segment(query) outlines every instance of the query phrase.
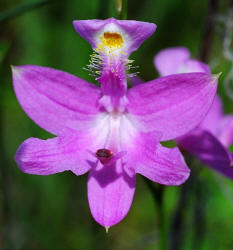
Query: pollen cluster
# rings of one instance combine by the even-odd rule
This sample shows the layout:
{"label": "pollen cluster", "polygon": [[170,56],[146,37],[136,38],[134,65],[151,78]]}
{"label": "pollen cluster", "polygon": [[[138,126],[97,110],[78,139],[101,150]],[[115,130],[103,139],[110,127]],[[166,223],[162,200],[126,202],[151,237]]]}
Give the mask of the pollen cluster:
{"label": "pollen cluster", "polygon": [[105,32],[100,38],[104,46],[106,46],[112,48],[118,48],[122,47],[124,42],[122,36],[118,33]]}
{"label": "pollen cluster", "polygon": [[[89,71],[91,76],[94,76],[96,80],[101,76],[102,72],[108,69],[113,73],[114,73],[116,77],[120,78],[125,75],[125,70],[128,77],[133,77],[139,72],[132,73],[128,73],[129,70],[138,67],[132,65],[133,60],[127,59],[128,53],[124,51],[124,40],[121,34],[116,32],[111,32],[107,31],[102,33],[97,37],[99,38],[93,53],[90,58],[89,63],[84,69]],[[120,59],[121,63],[116,61]]]}

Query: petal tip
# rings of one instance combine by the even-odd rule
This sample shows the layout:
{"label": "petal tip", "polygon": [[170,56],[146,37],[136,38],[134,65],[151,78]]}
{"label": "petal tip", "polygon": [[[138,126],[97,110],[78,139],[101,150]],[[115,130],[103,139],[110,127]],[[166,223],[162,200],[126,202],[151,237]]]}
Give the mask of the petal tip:
{"label": "petal tip", "polygon": [[181,179],[181,181],[176,185],[181,185],[186,182],[190,175],[191,171],[187,166],[187,171],[185,174],[184,172],[183,179]]}
{"label": "petal tip", "polygon": [[15,154],[14,159],[18,167],[22,172],[27,173],[27,171],[25,169],[24,162],[25,164],[24,159],[24,155],[25,149],[27,145],[27,142],[30,141],[31,138],[28,139],[21,144],[18,148]]}
{"label": "petal tip", "polygon": [[20,66],[16,66],[12,65],[11,66],[12,73],[14,77],[19,75],[20,71],[21,71],[21,67]]}
{"label": "petal tip", "polygon": [[108,226],[107,226],[106,225],[105,229],[107,235],[110,227]]}
{"label": "petal tip", "polygon": [[153,32],[155,32],[157,28],[157,25],[155,23],[151,23],[150,21],[149,25],[151,26]]}
{"label": "petal tip", "polygon": [[153,24],[152,29],[153,29],[152,34],[157,30],[157,25],[153,23],[151,24]]}
{"label": "petal tip", "polygon": [[78,20],[73,20],[72,22],[73,26],[75,29],[76,31],[76,25],[77,27]]}
{"label": "petal tip", "polygon": [[182,175],[181,173],[178,179],[176,175],[176,177],[173,181],[173,179],[171,179],[170,183],[165,184],[165,185],[174,186],[178,186],[183,184],[187,181],[190,176],[191,171],[187,166],[185,170],[186,171],[183,171]]}
{"label": "petal tip", "polygon": [[214,74],[213,77],[216,82],[220,77],[222,74],[222,72],[217,73],[219,74]]}
{"label": "petal tip", "polygon": [[17,66],[11,65],[12,74],[13,82],[14,86],[16,84],[14,83],[19,83],[19,81],[17,81],[22,75],[23,71],[25,71],[26,67],[24,66]]}

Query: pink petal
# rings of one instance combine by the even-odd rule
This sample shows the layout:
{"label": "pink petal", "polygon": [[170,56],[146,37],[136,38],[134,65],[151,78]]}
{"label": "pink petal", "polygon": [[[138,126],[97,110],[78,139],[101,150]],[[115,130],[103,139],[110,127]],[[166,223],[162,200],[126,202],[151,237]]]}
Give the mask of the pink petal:
{"label": "pink petal", "polygon": [[74,137],[69,136],[69,138],[60,138],[56,137],[51,139],[42,140],[35,138],[30,138],[23,142],[19,148],[16,154],[15,158],[18,165],[20,169],[24,172],[29,174],[42,175],[48,175],[53,174],[67,170],[72,170],[75,174],[80,175],[86,173],[90,168],[90,166],[86,160],[88,159],[88,155],[81,150],[82,149],[83,141],[78,139]]}
{"label": "pink petal", "polygon": [[178,73],[179,68],[184,61],[190,57],[190,55],[189,50],[184,47],[177,47],[175,48],[170,48],[162,50],[155,56],[154,60],[154,64],[156,68],[161,76],[165,76],[167,75],[179,73],[179,71]]}
{"label": "pink petal", "polygon": [[231,155],[228,151],[215,136],[211,133],[205,130],[200,129],[200,130],[196,129],[196,130],[183,137],[178,140],[179,144],[186,150],[194,155],[201,160],[201,161],[220,173],[224,175],[229,178],[233,179],[233,160]]}
{"label": "pink petal", "polygon": [[106,24],[110,22],[111,19],[103,20],[94,19],[90,20],[77,20],[73,21],[73,25],[75,29],[79,34],[81,36],[85,39],[91,44],[92,48],[96,48],[96,44],[97,45],[94,37],[96,33],[102,29]]}
{"label": "pink petal", "polygon": [[138,85],[132,88],[128,92],[129,105],[127,107],[132,119],[138,128],[140,130],[149,132],[150,131],[155,130],[163,134],[161,140],[170,140],[185,134],[198,125],[203,119],[211,106],[217,90],[217,81],[218,77],[203,73],[189,73],[185,74],[180,74],[163,77],[144,84]]}
{"label": "pink petal", "polygon": [[220,122],[223,116],[223,112],[221,100],[219,96],[215,96],[214,102],[213,103],[211,107],[203,121],[201,122],[200,126],[201,128],[206,130],[209,131],[215,135],[217,135],[217,130],[219,126],[219,122]]}
{"label": "pink petal", "polygon": [[211,74],[211,72],[209,66],[204,63],[201,62],[195,59],[187,59],[187,60],[182,63],[184,64],[181,64],[178,70],[179,71],[174,73],[188,73],[201,72]]}
{"label": "pink petal", "polygon": [[219,140],[220,140],[223,145],[227,147],[233,144],[233,115],[226,115],[219,121],[218,125],[219,125],[217,129],[217,135],[216,135]]}
{"label": "pink petal", "polygon": [[97,222],[101,225],[105,227],[109,227],[114,225],[118,223],[125,217],[129,210],[133,199],[135,188],[135,175],[131,177],[124,171],[123,166],[121,160],[118,160],[115,164],[103,166],[103,165],[99,163],[96,168],[93,163],[93,168],[90,173],[88,181],[88,196],[89,204],[92,215]]}
{"label": "pink petal", "polygon": [[27,65],[25,66],[18,66],[13,68],[13,82],[16,95],[22,107],[29,117],[40,126],[50,132],[57,135],[61,133],[64,129],[72,129],[79,130],[86,126],[89,121],[99,112],[96,104],[100,96],[100,90],[95,86],[77,77],[67,73],[57,70],[45,67]]}
{"label": "pink petal", "polygon": [[136,86],[136,85],[144,83],[145,81],[141,78],[137,76],[132,76],[134,77],[130,77],[130,80],[129,78],[131,86]]}
{"label": "pink petal", "polygon": [[123,28],[130,37],[131,39],[131,44],[129,52],[130,53],[138,49],[139,46],[155,32],[157,26],[153,23],[143,22],[131,20],[118,20],[118,24]]}
{"label": "pink petal", "polygon": [[155,182],[166,185],[179,185],[186,181],[189,176],[190,171],[187,167],[182,155],[178,149],[179,148],[168,148],[161,146],[158,142],[158,135],[152,132],[153,133],[141,133],[137,138],[134,143],[129,149],[126,156],[127,158],[127,164],[129,168],[134,169],[138,173],[146,177]]}

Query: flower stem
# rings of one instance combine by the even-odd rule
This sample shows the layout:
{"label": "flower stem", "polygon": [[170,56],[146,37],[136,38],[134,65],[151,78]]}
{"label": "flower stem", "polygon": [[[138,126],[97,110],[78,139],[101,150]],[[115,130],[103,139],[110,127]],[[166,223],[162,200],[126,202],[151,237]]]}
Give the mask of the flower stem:
{"label": "flower stem", "polygon": [[164,186],[160,185],[159,184],[158,198],[159,196],[158,200],[159,204],[158,202],[159,221],[160,235],[160,250],[166,250],[167,248],[167,239],[166,230],[165,217],[164,200]]}
{"label": "flower stem", "polygon": [[121,15],[121,19],[127,19],[127,0],[122,0],[122,8]]}
{"label": "flower stem", "polygon": [[[186,160],[187,164],[191,169],[191,175],[189,179],[181,186],[178,201],[174,213],[172,220],[171,225],[169,236],[170,236],[169,249],[174,250],[182,250],[185,243],[185,240],[191,233],[192,237],[192,244],[190,249],[201,249],[205,239],[206,219],[206,212],[207,190],[208,188],[205,184],[200,177],[201,168],[200,163],[195,160],[191,155],[186,154]],[[191,229],[188,225],[192,225]]]}
{"label": "flower stem", "polygon": [[185,233],[184,232],[184,223],[185,217],[184,219],[185,210],[187,209],[188,205],[189,194],[191,187],[191,186],[188,180],[188,183],[183,184],[183,185],[180,190],[180,193],[178,203],[176,208],[174,214],[171,225],[170,232],[170,249],[173,250],[178,250],[182,249],[183,242]]}
{"label": "flower stem", "polygon": [[127,0],[114,0],[116,1],[116,5],[117,11],[119,15],[119,19],[125,19],[123,20],[127,19]]}
{"label": "flower stem", "polygon": [[167,249],[166,230],[165,223],[164,218],[165,220],[164,211],[163,198],[164,190],[164,186],[160,185],[159,186],[155,186],[151,181],[146,178],[143,177],[144,181],[148,187],[151,193],[158,211],[159,217],[158,215],[159,219],[158,225],[160,230],[160,250],[165,250]]}
{"label": "flower stem", "polygon": [[200,59],[205,62],[207,62],[209,58],[212,46],[214,32],[215,26],[215,21],[216,15],[218,10],[219,2],[218,0],[210,0],[209,3],[208,13],[206,19],[206,23],[204,32],[203,37],[201,48]]}

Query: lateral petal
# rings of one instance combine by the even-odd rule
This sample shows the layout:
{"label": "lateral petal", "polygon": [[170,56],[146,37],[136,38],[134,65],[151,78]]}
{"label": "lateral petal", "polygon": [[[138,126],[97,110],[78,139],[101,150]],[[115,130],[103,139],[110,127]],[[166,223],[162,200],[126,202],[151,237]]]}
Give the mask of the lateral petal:
{"label": "lateral petal", "polygon": [[167,76],[148,82],[148,83],[135,86],[128,91],[128,97],[129,103],[127,107],[131,118],[140,130],[147,132],[155,130],[163,134],[161,140],[170,140],[185,134],[198,125],[203,119],[211,106],[217,90],[217,78],[218,77],[203,73],[187,73],[185,74],[180,74]]}
{"label": "lateral petal", "polygon": [[89,176],[88,183],[88,196],[89,204],[92,215],[97,222],[101,225],[107,228],[114,225],[118,223],[125,217],[129,210],[133,199],[135,188],[135,176],[130,176],[124,171],[122,163],[119,159],[115,164],[104,166],[100,163],[92,168]]}
{"label": "lateral petal", "polygon": [[168,148],[161,146],[158,142],[158,135],[155,133],[140,133],[136,140],[127,153],[127,164],[128,168],[134,169],[135,172],[142,175],[155,182],[166,185],[179,185],[186,181],[189,176],[190,172],[178,148]]}
{"label": "lateral petal", "polygon": [[17,66],[13,68],[13,82],[16,95],[20,104],[29,117],[41,127],[58,136],[64,129],[71,129],[80,130],[99,112],[96,104],[100,96],[100,89],[93,85],[75,76],[61,71],[50,68],[39,66],[26,65],[24,66]]}
{"label": "lateral petal", "polygon": [[80,175],[86,173],[90,169],[90,165],[87,163],[88,155],[84,153],[81,149],[83,145],[83,141],[78,141],[77,138],[60,138],[56,137],[51,139],[43,140],[35,138],[30,138],[23,142],[17,151],[15,159],[20,169],[24,172],[29,174],[42,175],[48,175],[53,174],[67,170],[73,171],[76,175]]}
{"label": "lateral petal", "polygon": [[231,155],[228,151],[214,135],[208,131],[200,129],[195,129],[194,131],[179,139],[178,142],[184,149],[191,153],[198,158],[204,163],[208,165],[208,166],[229,178],[233,179],[233,160]]}

